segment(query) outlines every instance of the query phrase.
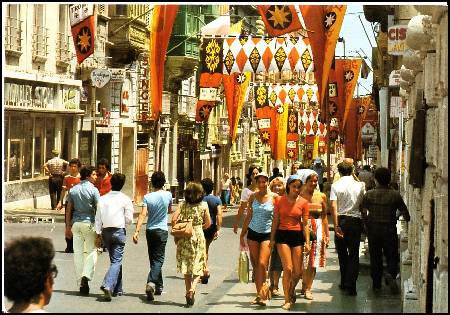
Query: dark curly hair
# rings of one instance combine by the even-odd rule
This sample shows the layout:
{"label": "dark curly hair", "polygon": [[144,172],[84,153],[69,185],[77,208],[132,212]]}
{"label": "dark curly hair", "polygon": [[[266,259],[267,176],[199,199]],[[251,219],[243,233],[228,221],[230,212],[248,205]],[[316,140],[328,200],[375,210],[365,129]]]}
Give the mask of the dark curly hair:
{"label": "dark curly hair", "polygon": [[82,164],[81,165],[81,161],[77,158],[74,158],[70,160],[69,165],[69,166],[73,164],[77,165],[78,168],[80,168]]}
{"label": "dark curly hair", "polygon": [[53,269],[52,261],[55,255],[55,251],[52,242],[49,238],[37,237],[22,237],[11,241],[6,244],[4,255],[4,289],[4,293],[7,298],[15,302],[23,302],[27,303],[39,298],[39,295],[44,292],[46,280]]}
{"label": "dark curly hair", "polygon": [[247,187],[251,185],[252,181],[252,174],[254,170],[254,169],[258,169],[259,172],[263,171],[261,170],[263,169],[257,166],[253,165],[251,167],[250,165],[248,172],[245,176],[246,176],[247,182],[246,180]]}
{"label": "dark curly hair", "polygon": [[196,204],[202,201],[205,194],[204,190],[201,184],[197,182],[189,182],[186,187],[185,192],[184,190],[185,201],[189,204]]}
{"label": "dark curly hair", "polygon": [[211,194],[214,188],[214,183],[211,178],[205,178],[201,180],[201,184],[204,190],[207,195]]}
{"label": "dark curly hair", "polygon": [[163,187],[166,182],[165,178],[165,174],[161,171],[157,171],[152,174],[151,179],[152,186],[155,188],[160,189]]}

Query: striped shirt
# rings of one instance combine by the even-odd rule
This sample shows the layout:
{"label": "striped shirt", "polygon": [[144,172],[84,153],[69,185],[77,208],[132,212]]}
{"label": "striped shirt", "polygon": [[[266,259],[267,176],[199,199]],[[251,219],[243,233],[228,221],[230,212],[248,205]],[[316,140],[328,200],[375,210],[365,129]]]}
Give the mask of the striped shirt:
{"label": "striped shirt", "polygon": [[55,175],[63,175],[64,169],[64,165],[67,164],[68,164],[68,162],[58,157],[54,157],[47,162],[47,164],[50,174]]}
{"label": "striped shirt", "polygon": [[273,195],[271,195],[265,203],[261,203],[255,198],[252,204],[252,212],[253,210],[252,218],[248,227],[254,231],[258,233],[270,233],[272,224],[274,210]]}

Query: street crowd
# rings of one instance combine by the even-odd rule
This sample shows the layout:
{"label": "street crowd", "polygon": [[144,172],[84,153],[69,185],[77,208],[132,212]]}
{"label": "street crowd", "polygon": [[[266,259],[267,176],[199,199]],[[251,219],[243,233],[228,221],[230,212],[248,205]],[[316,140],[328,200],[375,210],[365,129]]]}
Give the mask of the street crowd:
{"label": "street crowd", "polygon": [[[313,301],[312,288],[317,269],[326,267],[327,248],[330,240],[328,214],[330,212],[334,227],[334,240],[339,261],[340,275],[339,288],[351,296],[357,295],[356,285],[358,274],[360,241],[362,233],[368,236],[372,287],[375,292],[381,290],[383,275],[383,254],[387,263],[387,283],[394,289],[399,270],[399,253],[396,223],[400,216],[409,221],[408,210],[399,192],[391,186],[391,172],[382,166],[373,170],[367,165],[357,172],[352,159],[346,158],[337,165],[337,172],[331,185],[326,185],[323,162],[319,157],[309,168],[298,162],[293,163],[287,177],[274,167],[272,177],[257,166],[251,166],[246,175],[246,188],[239,178],[231,178],[226,172],[220,184],[220,198],[214,194],[215,183],[209,178],[187,183],[183,199],[174,210],[172,194],[164,189],[166,181],[164,172],[156,171],[151,176],[152,191],[145,195],[132,239],[135,244],[139,243],[141,229],[146,218],[145,233],[148,252],[149,269],[144,292],[148,301],[152,301],[162,294],[164,286],[163,268],[166,245],[172,234],[176,243],[177,271],[184,275],[186,308],[194,305],[197,283],[207,284],[210,277],[208,258],[210,245],[220,236],[223,212],[232,204],[240,205],[233,222],[233,232],[239,234],[240,250],[248,253],[252,271],[251,281],[255,287],[255,297],[248,303],[265,306],[272,296],[284,295],[283,310],[290,310],[297,300],[296,287],[301,286],[300,297]],[[108,160],[102,158],[96,166],[82,166],[77,158],[68,162],[58,157],[59,151],[54,151],[55,157],[47,162],[44,167],[50,173],[49,188],[53,208],[60,209],[65,206],[65,223],[66,253],[73,253],[76,277],[80,295],[90,295],[89,282],[93,279],[99,252],[105,251],[109,253],[110,264],[100,288],[106,301],[123,294],[122,262],[126,241],[126,225],[133,223],[133,201],[121,191],[126,181],[125,174],[110,172]],[[42,312],[50,300],[57,269],[53,262],[55,252],[51,240],[37,237],[25,237],[8,242],[5,249],[5,296],[14,302],[9,312]],[[183,237],[174,232],[174,226],[182,226]],[[70,174],[62,176],[66,164]]]}

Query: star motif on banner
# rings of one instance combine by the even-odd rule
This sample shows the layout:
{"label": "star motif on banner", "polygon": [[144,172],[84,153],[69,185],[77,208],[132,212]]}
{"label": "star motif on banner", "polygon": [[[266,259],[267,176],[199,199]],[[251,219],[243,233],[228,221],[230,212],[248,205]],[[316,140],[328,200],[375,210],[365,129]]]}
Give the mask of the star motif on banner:
{"label": "star motif on banner", "polygon": [[283,29],[289,26],[292,22],[292,14],[288,6],[282,5],[273,5],[275,6],[270,6],[266,14],[266,17],[271,26],[276,29]]}
{"label": "star motif on banner", "polygon": [[261,134],[263,144],[264,143],[265,143],[269,141],[270,139],[270,133],[267,131],[263,131]]}
{"label": "star motif on banner", "polygon": [[280,106],[277,106],[277,110],[278,114],[282,114],[284,112],[284,108],[281,104]]}
{"label": "star motif on banner", "polygon": [[202,120],[204,120],[208,118],[210,114],[211,109],[212,109],[211,105],[204,105],[200,108],[199,113],[199,115]]}
{"label": "star motif on banner", "polygon": [[331,116],[333,116],[337,113],[338,109],[336,103],[334,101],[330,101],[329,108],[330,117]]}
{"label": "star motif on banner", "polygon": [[294,158],[295,154],[293,150],[291,149],[289,150],[288,150],[287,154],[290,159]]}
{"label": "star motif on banner", "polygon": [[358,108],[358,114],[363,114],[365,110],[365,107],[362,105],[361,104]]}
{"label": "star motif on banner", "polygon": [[344,75],[345,80],[346,82],[350,82],[354,77],[354,74],[352,70],[347,70]]}
{"label": "star motif on banner", "polygon": [[244,73],[241,73],[237,76],[236,80],[238,83],[239,84],[243,84],[246,80],[246,75]]}
{"label": "star motif on banner", "polygon": [[335,12],[331,11],[326,14],[324,20],[324,27],[328,30],[336,21],[337,16]]}
{"label": "star motif on banner", "polygon": [[79,40],[77,44],[78,48],[78,49],[81,53],[85,53],[88,52],[91,46],[91,32],[89,28],[85,26],[86,27],[81,28],[77,36]]}

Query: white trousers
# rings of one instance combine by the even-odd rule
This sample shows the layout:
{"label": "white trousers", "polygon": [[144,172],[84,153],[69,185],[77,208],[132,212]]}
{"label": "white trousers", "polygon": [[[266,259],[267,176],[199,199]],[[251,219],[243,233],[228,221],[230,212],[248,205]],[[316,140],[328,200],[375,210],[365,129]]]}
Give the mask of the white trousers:
{"label": "white trousers", "polygon": [[81,278],[84,276],[88,278],[88,280],[92,280],[94,275],[96,265],[98,256],[97,249],[95,245],[95,241],[96,235],[95,228],[93,223],[75,222],[72,226],[74,257],[75,270],[77,282],[79,287],[81,284]]}

